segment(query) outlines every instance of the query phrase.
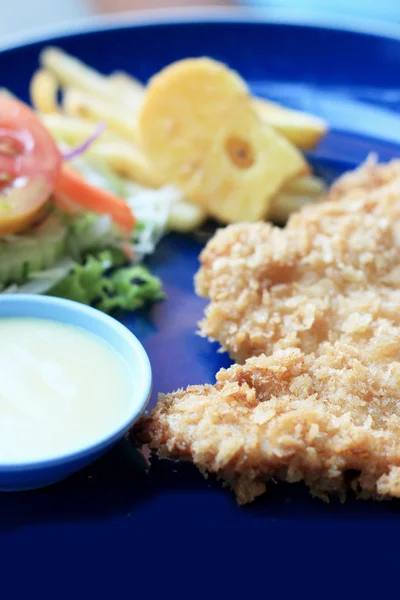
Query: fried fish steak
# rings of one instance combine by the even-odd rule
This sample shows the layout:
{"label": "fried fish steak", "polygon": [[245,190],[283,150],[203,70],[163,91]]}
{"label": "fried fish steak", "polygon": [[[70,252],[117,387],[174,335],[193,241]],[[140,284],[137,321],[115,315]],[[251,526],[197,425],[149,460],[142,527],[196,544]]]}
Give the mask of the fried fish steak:
{"label": "fried fish steak", "polygon": [[196,281],[198,292],[211,300],[200,328],[203,335],[217,340],[240,364],[219,372],[216,385],[196,386],[160,397],[158,404],[138,427],[138,439],[147,443],[163,457],[192,460],[204,473],[212,472],[233,488],[240,503],[247,503],[264,492],[267,479],[278,478],[291,482],[303,480],[315,494],[326,497],[333,493],[343,497],[349,487],[362,497],[385,498],[400,494],[400,160],[382,167],[370,162],[360,169],[343,177],[330,191],[327,201],[311,206],[292,216],[286,228],[280,229],[264,223],[234,225],[218,232],[201,254],[201,268]]}
{"label": "fried fish steak", "polygon": [[362,350],[338,342],[321,344],[319,355],[305,354],[298,348],[278,350],[270,357],[263,355],[248,359],[244,365],[235,365],[218,373],[216,385],[192,386],[174,393],[160,396],[159,402],[149,415],[142,420],[136,431],[136,437],[157,451],[160,457],[193,461],[203,473],[214,473],[234,490],[240,504],[248,503],[265,491],[267,479],[276,478],[293,482],[304,480],[314,493],[324,498],[333,493],[343,497],[349,487],[362,497],[382,498],[400,495],[400,363],[396,361],[377,364],[366,363]]}
{"label": "fried fish steak", "polygon": [[292,216],[284,230],[265,223],[233,225],[217,232],[201,254],[201,268],[196,277],[196,291],[210,301],[200,325],[200,334],[220,342],[222,347],[240,364],[248,358],[286,348],[299,348],[305,353],[318,352],[320,343],[339,341],[364,350],[372,361],[399,356],[400,338],[400,160],[386,165],[366,164],[358,170],[343,177],[331,189],[327,201],[307,207]]}

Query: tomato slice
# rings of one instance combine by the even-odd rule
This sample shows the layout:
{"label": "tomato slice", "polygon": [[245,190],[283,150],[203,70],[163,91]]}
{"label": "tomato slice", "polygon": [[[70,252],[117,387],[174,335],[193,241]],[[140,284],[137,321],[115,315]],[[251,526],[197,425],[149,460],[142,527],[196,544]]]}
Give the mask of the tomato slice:
{"label": "tomato slice", "polygon": [[0,234],[15,233],[29,227],[36,218],[53,191],[60,172],[62,157],[54,140],[31,109],[22,102],[6,96],[0,96]]}

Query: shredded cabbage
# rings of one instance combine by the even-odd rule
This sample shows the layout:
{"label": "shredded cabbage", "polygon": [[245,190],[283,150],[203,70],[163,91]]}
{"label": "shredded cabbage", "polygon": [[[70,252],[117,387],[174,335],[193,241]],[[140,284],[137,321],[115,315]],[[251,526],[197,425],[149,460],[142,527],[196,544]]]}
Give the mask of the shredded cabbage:
{"label": "shredded cabbage", "polygon": [[138,185],[128,184],[126,191],[126,199],[138,221],[138,226],[135,232],[134,248],[137,261],[141,261],[144,256],[152,254],[156,246],[167,230],[169,213],[173,204],[182,200],[182,196],[181,192],[172,186],[165,186],[157,190],[153,190],[142,187]]}
{"label": "shredded cabbage", "polygon": [[123,248],[129,243],[135,263],[141,263],[144,257],[153,253],[157,245],[167,230],[168,218],[171,206],[182,198],[181,193],[170,185],[158,190],[152,190],[130,184],[126,190],[126,199],[137,219],[137,223],[132,240],[127,240],[122,237],[119,229],[108,216],[104,215],[99,216],[92,213],[84,213],[76,218],[71,222],[68,242],[71,254],[78,259],[89,250],[112,248],[126,252]]}

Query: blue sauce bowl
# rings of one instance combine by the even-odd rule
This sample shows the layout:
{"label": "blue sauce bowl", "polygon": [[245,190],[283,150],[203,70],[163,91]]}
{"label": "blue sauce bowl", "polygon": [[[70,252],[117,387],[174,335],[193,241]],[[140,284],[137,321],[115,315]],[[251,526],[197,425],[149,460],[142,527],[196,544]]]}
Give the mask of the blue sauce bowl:
{"label": "blue sauce bowl", "polygon": [[77,451],[50,459],[14,464],[0,464],[0,491],[18,491],[47,486],[63,479],[86,466],[98,458],[120,440],[145,410],[151,393],[152,375],[149,359],[142,345],[130,331],[117,321],[97,310],[75,302],[52,297],[33,295],[10,295],[0,296],[0,319],[16,317],[46,319],[78,327],[108,342],[127,364],[134,383],[130,409],[118,429],[112,429],[95,442],[82,447]]}

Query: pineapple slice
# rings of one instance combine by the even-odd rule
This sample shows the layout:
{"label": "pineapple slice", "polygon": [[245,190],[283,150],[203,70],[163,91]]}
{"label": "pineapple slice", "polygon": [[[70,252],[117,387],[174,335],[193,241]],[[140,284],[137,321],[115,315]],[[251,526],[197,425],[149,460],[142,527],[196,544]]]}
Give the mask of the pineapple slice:
{"label": "pineapple slice", "polygon": [[308,166],[303,156],[292,144],[266,124],[258,117],[246,84],[238,75],[221,63],[206,58],[182,60],[167,67],[150,81],[138,119],[138,133],[140,144],[154,169],[162,179],[178,186],[191,201],[201,206],[210,215],[225,223],[240,221],[254,221],[267,216],[271,199],[284,183],[299,174],[308,173]]}
{"label": "pineapple slice", "polygon": [[247,103],[241,102],[228,113],[214,138],[212,147],[203,162],[202,169],[198,171],[196,180],[188,192],[191,199],[205,208],[209,215],[226,224],[240,221],[256,221],[267,217],[272,199],[283,185],[297,175],[307,173],[309,168],[302,154],[283,137],[266,124],[260,122],[252,107]]}
{"label": "pineapple slice", "polygon": [[185,190],[196,177],[213,142],[214,136],[233,104],[240,100],[246,100],[248,96],[248,89],[244,81],[235,73],[219,62],[205,58],[180,60],[165,68],[150,80],[138,120],[138,131],[139,143],[161,178],[180,187]]}

